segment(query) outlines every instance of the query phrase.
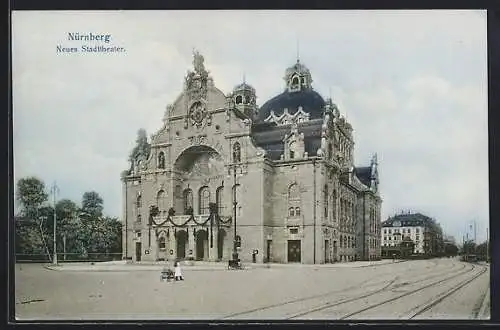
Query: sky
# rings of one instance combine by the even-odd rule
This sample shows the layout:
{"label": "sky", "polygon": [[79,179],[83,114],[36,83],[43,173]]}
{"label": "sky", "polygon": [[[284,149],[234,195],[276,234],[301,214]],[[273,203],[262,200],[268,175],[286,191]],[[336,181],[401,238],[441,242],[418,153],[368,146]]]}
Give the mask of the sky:
{"label": "sky", "polygon": [[[195,47],[203,56],[216,86],[227,94],[244,79],[256,89],[258,106],[283,91],[285,70],[299,58],[311,71],[314,89],[325,98],[331,97],[354,128],[355,149],[354,155],[356,166],[367,166],[374,152],[378,155],[383,220],[403,210],[423,213],[436,219],[448,235],[453,235],[459,243],[467,232],[472,235],[469,225],[475,220],[478,241],[485,240],[489,221],[486,11],[174,11],[14,12],[12,16],[12,50],[14,181],[27,176],[38,176],[49,188],[55,181],[60,189],[56,199],[69,198],[80,204],[84,191],[96,191],[104,198],[104,210],[107,215],[121,217],[122,203],[121,171],[129,168],[128,155],[134,146],[138,128],[145,128],[150,135],[160,129],[167,104],[173,103],[181,92],[186,71],[192,68],[192,52]],[[109,54],[57,53],[57,46],[78,47],[91,42],[68,41],[68,33],[111,34],[111,43],[103,45],[124,47],[125,52]]]}

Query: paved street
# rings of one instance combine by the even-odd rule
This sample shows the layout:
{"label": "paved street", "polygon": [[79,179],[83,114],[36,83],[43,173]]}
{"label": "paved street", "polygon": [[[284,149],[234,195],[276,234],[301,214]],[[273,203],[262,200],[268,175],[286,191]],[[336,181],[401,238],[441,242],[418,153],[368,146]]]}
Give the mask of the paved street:
{"label": "paved street", "polygon": [[184,267],[185,282],[159,282],[160,265],[114,265],[97,267],[88,265],[62,265],[59,270],[51,270],[35,264],[16,264],[16,316],[19,320],[78,319],[106,319],[119,320],[142,319],[215,319],[219,320],[242,319],[402,319],[489,319],[489,269],[488,265],[463,263],[455,259],[435,259],[395,263],[389,262],[357,262],[322,266],[302,265],[272,265],[268,268],[249,265],[246,270],[237,271],[225,269],[224,264],[204,264]]}

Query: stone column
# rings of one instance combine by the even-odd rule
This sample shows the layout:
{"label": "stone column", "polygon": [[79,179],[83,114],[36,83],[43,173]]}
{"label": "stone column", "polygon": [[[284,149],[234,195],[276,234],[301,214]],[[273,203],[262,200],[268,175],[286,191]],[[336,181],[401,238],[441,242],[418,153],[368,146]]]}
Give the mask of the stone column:
{"label": "stone column", "polygon": [[210,232],[209,230],[208,237],[209,257],[209,261],[216,261],[218,256],[218,251],[217,247],[218,239],[217,226],[214,225],[212,229],[213,235],[213,245],[214,246],[210,247]]}
{"label": "stone column", "polygon": [[[170,226],[169,229],[169,245],[167,253],[168,257],[168,258],[170,261],[175,260],[176,256],[176,239],[173,226]],[[173,252],[173,254],[170,254],[170,250],[174,251]]]}
{"label": "stone column", "polygon": [[195,255],[195,250],[196,246],[195,235],[194,236],[195,231],[195,227],[187,227],[186,230],[188,234],[188,249],[186,254],[186,258],[190,257],[189,256],[189,250],[193,251],[192,252],[193,258]]}

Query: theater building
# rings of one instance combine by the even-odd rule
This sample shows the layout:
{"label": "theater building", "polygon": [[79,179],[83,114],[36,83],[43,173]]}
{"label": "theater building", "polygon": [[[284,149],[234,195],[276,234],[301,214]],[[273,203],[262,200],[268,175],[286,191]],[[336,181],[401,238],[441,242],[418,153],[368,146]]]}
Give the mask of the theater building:
{"label": "theater building", "polygon": [[123,236],[124,257],[135,261],[192,258],[214,261],[231,259],[235,241],[242,262],[317,263],[380,259],[380,226],[381,202],[376,153],[365,167],[354,166],[353,129],[331,99],[325,99],[313,89],[311,72],[299,60],[285,71],[283,91],[259,107],[256,102],[258,93],[249,83],[243,82],[226,94],[216,87],[213,79],[205,68],[203,55],[194,52],[193,69],[186,74],[183,92],[167,107],[160,129],[147,141],[139,142],[132,155],[130,169],[122,172],[124,229]]}

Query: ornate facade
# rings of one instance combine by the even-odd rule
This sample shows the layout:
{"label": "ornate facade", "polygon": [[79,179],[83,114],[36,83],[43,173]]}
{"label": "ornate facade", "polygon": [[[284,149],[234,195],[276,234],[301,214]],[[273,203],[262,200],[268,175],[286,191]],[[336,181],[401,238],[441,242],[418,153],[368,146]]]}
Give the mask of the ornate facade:
{"label": "ornate facade", "polygon": [[375,154],[369,166],[355,168],[353,157],[354,142],[351,127],[331,99],[324,100],[312,87],[312,75],[300,61],[285,71],[285,91],[259,107],[256,103],[256,90],[245,82],[237,86],[227,95],[216,88],[200,54],[195,52],[192,70],[186,74],[183,93],[166,109],[162,126],[151,138],[150,147],[138,147],[131,160],[131,168],[122,174],[124,209],[123,257],[137,261],[142,260],[182,259],[190,256],[199,260],[230,260],[235,243],[242,261],[277,262],[326,263],[341,261],[380,259],[380,214],[381,200],[378,188],[377,158]]}

